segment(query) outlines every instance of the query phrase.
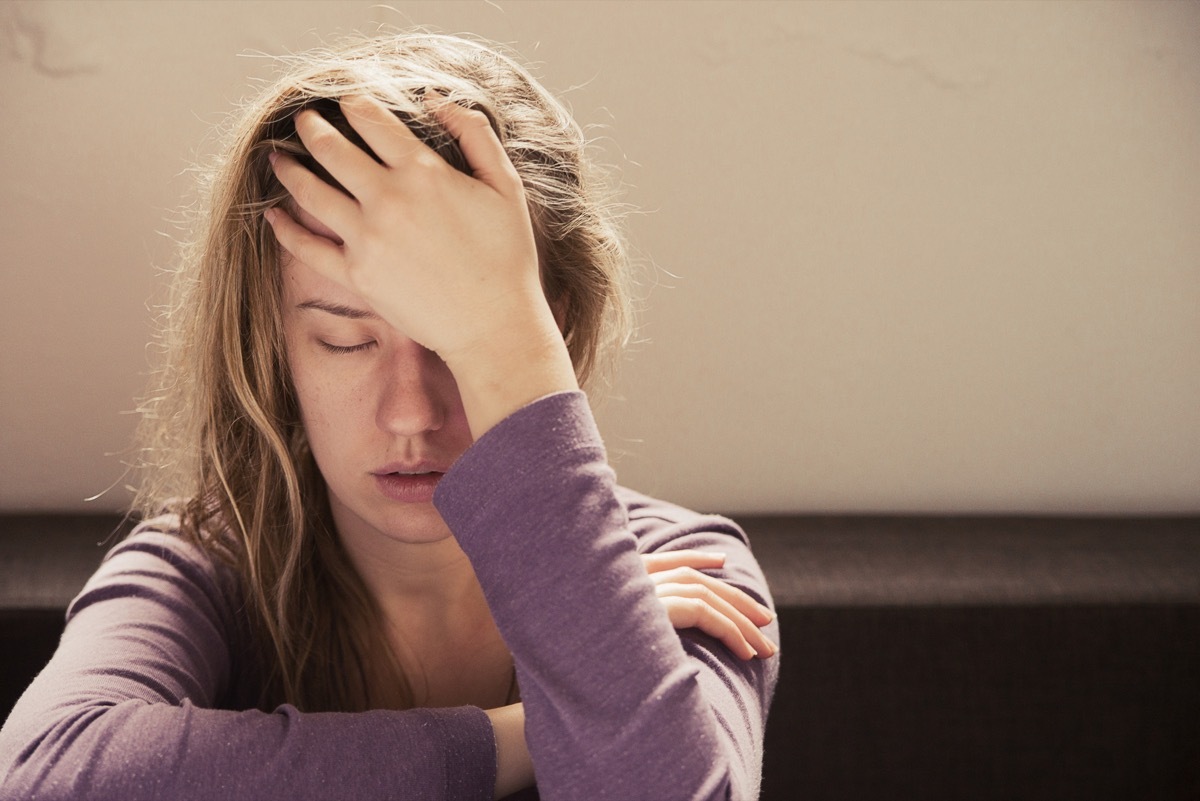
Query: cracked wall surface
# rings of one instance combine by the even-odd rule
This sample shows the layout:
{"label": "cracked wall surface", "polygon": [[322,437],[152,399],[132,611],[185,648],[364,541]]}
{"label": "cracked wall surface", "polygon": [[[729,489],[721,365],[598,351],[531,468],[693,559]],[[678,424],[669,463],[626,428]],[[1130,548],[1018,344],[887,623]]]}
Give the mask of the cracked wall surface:
{"label": "cracked wall surface", "polygon": [[0,3],[0,268],[0,509],[115,509],[127,502],[122,469],[147,368],[153,311],[194,191],[194,166],[215,152],[214,125],[273,73],[270,55],[305,49],[348,30],[415,24],[475,33],[509,44],[567,101],[621,179],[646,308],[638,342],[598,414],[623,483],[697,507],[732,512],[1194,512],[1200,509],[1200,53],[1200,2],[711,2],[703,3],[509,2],[38,2]]}

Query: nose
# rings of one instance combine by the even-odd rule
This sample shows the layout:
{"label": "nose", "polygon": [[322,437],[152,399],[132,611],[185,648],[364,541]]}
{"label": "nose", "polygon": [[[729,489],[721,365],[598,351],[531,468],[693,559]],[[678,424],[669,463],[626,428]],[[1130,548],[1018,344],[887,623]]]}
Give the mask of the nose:
{"label": "nose", "polygon": [[380,379],[382,384],[378,397],[377,424],[380,428],[396,435],[411,437],[442,428],[452,405],[457,400],[457,389],[449,369],[435,353],[410,340],[393,344]]}

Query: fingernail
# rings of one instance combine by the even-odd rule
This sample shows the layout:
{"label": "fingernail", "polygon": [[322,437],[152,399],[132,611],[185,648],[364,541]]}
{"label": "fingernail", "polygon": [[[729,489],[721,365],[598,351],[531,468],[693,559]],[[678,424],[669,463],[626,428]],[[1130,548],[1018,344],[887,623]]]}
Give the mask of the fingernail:
{"label": "fingernail", "polygon": [[270,207],[263,212],[263,215],[267,222],[273,224],[275,221],[279,212],[275,207]]}
{"label": "fingernail", "polygon": [[279,157],[278,152],[272,151],[267,154],[268,161],[273,167]]}

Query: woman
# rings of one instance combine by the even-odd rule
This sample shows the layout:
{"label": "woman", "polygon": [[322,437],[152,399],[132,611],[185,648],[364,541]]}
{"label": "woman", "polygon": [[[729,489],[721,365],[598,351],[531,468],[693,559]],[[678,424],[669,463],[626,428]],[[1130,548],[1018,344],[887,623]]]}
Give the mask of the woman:
{"label": "woman", "polygon": [[533,787],[545,798],[742,798],[757,795],[763,728],[776,673],[769,595],[743,535],[733,524],[641,496],[616,485],[579,382],[589,377],[623,323],[622,251],[585,160],[583,136],[568,114],[524,70],[489,47],[453,37],[406,33],[294,58],[293,70],[246,112],[215,175],[200,238],[184,254],[168,328],[169,359],[143,411],[148,473],[138,501],[146,521],[112,552],[71,607],[59,652],[14,709],[0,736],[3,798],[492,798]]}

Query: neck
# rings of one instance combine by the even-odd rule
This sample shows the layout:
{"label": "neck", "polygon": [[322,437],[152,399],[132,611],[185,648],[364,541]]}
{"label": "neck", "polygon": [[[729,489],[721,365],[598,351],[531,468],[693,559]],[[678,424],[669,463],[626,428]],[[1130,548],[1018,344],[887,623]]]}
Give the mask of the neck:
{"label": "neck", "polygon": [[427,536],[397,538],[377,530],[358,519],[341,519],[336,510],[334,516],[338,535],[351,562],[361,577],[366,588],[383,613],[385,621],[406,629],[416,624],[436,625],[447,618],[461,615],[473,609],[487,610],[481,589],[469,560],[435,512]]}
{"label": "neck", "polygon": [[[340,520],[335,506],[335,526],[349,558],[382,614],[383,636],[410,686],[413,698],[403,702],[423,706],[451,706],[474,705],[488,708],[508,702],[514,691],[513,660],[499,634],[470,561],[439,516],[427,517],[420,510],[383,532],[352,515]],[[385,669],[375,681],[383,699],[389,691],[391,676]]]}

